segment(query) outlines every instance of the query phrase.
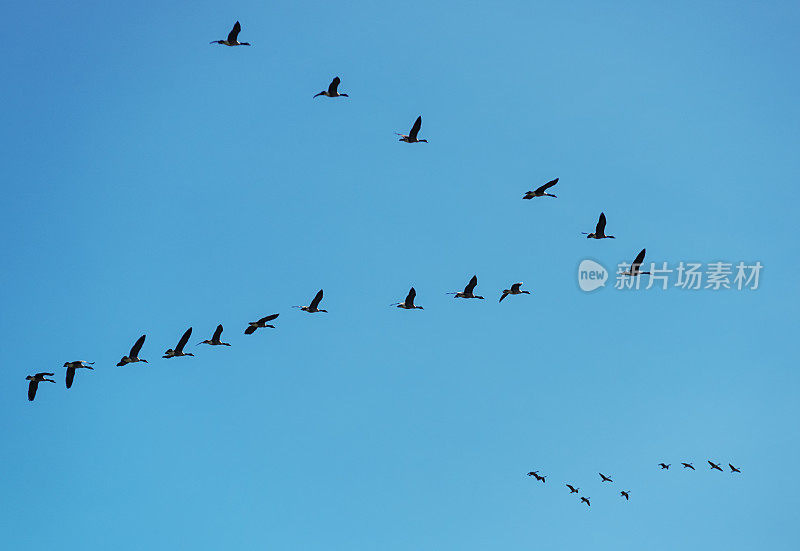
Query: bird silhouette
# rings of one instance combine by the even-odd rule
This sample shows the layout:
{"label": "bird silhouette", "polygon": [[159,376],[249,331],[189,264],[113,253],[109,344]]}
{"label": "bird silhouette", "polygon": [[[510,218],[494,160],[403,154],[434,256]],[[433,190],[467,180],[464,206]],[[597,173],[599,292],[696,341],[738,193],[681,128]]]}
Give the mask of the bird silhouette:
{"label": "bird silhouette", "polygon": [[555,178],[536,189],[535,190],[526,192],[522,199],[531,199],[535,197],[540,197],[547,196],[555,198],[557,196],[546,192],[546,190],[558,183],[559,178]]}

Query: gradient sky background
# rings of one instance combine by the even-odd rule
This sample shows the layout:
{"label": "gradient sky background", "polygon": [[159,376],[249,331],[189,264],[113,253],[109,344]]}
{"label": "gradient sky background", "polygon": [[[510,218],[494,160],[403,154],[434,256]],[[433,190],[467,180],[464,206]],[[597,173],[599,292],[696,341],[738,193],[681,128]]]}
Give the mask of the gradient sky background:
{"label": "gradient sky background", "polygon": [[[0,424],[0,534],[7,549],[293,549],[316,550],[649,549],[795,549],[800,487],[793,463],[798,456],[797,283],[796,228],[799,166],[798,3],[679,2],[669,5],[523,2],[127,2],[15,3],[4,10],[2,217]],[[762,261],[761,288],[754,292],[578,290],[575,271],[581,258],[628,262],[644,246],[650,261]],[[232,348],[192,347],[196,358],[159,359],[190,324],[200,342],[221,322]],[[26,374],[54,370],[59,385],[41,384],[35,403],[26,401]],[[142,332],[149,365],[114,366]],[[63,361],[96,360],[95,372],[79,371],[73,389],[65,391]],[[487,301],[455,301],[444,292],[461,289],[473,273]],[[251,48],[212,46],[239,19]],[[279,311],[278,329],[242,335],[248,321]],[[556,199],[520,200],[523,193],[557,176]],[[322,286],[329,314],[308,315],[289,307],[307,303]],[[427,145],[396,142],[421,113]],[[350,99],[311,98],[338,74]],[[586,241],[601,209],[616,240]],[[424,312],[390,309],[414,285]],[[534,293],[497,303],[500,290],[519,280]],[[708,471],[706,458],[738,465],[742,475]],[[589,509],[568,493],[569,481],[593,499]],[[534,468],[550,476],[544,486],[524,476]],[[694,460],[697,472],[680,470],[681,460]],[[601,486],[598,470],[616,481]]]}

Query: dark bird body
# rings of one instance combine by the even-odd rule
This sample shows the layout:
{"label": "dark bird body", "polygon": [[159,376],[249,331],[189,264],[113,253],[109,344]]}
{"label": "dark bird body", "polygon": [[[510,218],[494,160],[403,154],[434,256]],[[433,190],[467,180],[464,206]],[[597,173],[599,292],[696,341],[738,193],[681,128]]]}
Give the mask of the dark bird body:
{"label": "dark bird body", "polygon": [[319,96],[323,96],[332,98],[337,97],[349,97],[348,94],[338,92],[338,86],[341,82],[338,76],[332,80],[327,90],[324,90],[315,95],[314,98]]}
{"label": "dark bird body", "polygon": [[448,293],[454,295],[454,298],[481,299],[485,298],[481,296],[474,295],[474,290],[477,284],[477,277],[478,276],[474,275],[466,286],[463,291],[458,292],[454,292]]}
{"label": "dark bird body", "polygon": [[76,369],[83,368],[93,370],[94,368],[90,366],[95,362],[85,362],[87,361],[79,361],[65,362],[64,367],[67,368],[65,381],[67,389],[71,388],[75,375]]}
{"label": "dark bird body", "polygon": [[402,302],[391,304],[394,306],[405,309],[423,309],[423,306],[415,306],[414,301],[416,294],[415,288],[411,287],[404,301]]}
{"label": "dark bird body", "polygon": [[189,339],[192,333],[192,326],[185,331],[185,332],[180,339],[175,349],[168,349],[162,357],[165,358],[172,358],[182,356],[195,356],[191,353],[185,353],[183,350]]}
{"label": "dark bird body", "polygon": [[142,335],[136,342],[133,346],[128,356],[123,356],[116,366],[120,367],[125,365],[131,363],[141,362],[148,363],[147,360],[139,358],[138,355],[142,347],[146,337],[146,335]]}
{"label": "dark bird body", "polygon": [[612,235],[605,235],[606,219],[605,215],[601,212],[598,222],[597,221],[595,232],[587,234],[587,238],[597,239],[614,238],[616,237]]}
{"label": "dark bird body", "polygon": [[38,383],[45,381],[55,383],[56,381],[52,379],[48,379],[47,376],[54,376],[54,373],[41,372],[43,373],[37,373],[34,375],[30,375],[25,378],[29,381],[28,394],[28,400],[33,401],[35,397],[38,387]]}
{"label": "dark bird body", "polygon": [[223,329],[223,325],[219,324],[216,329],[211,339],[209,340],[205,340],[197,344],[205,344],[217,346],[220,345],[227,346],[231,346],[230,344],[221,341],[221,336]]}
{"label": "dark bird body", "polygon": [[210,44],[220,44],[228,46],[250,46],[250,43],[238,41],[238,36],[241,30],[241,24],[237,20],[232,29],[228,35],[227,39],[223,40],[219,40],[211,41]]}
{"label": "dark bird body", "polygon": [[601,473],[597,473],[601,476],[602,482],[612,482],[614,481],[610,478]]}
{"label": "dark bird body", "polygon": [[503,290],[503,292],[499,300],[501,302],[509,295],[530,294],[530,292],[525,290],[520,289],[522,282],[512,284],[511,288]]}
{"label": "dark bird body", "polygon": [[535,190],[526,192],[522,199],[531,199],[535,197],[540,197],[547,196],[555,198],[556,196],[552,194],[546,192],[546,190],[558,183],[559,177],[546,183]]}
{"label": "dark bird body", "polygon": [[642,249],[636,257],[631,265],[630,269],[626,272],[623,272],[619,275],[636,276],[643,274],[650,274],[650,272],[646,272],[640,271],[641,264],[642,264],[646,253],[646,249]]}
{"label": "dark bird body", "polygon": [[275,328],[275,326],[267,323],[277,318],[280,314],[273,314],[262,318],[254,322],[249,322],[249,326],[245,329],[245,334],[249,335],[254,333],[258,328]]}
{"label": "dark bird body", "polygon": [[400,141],[408,143],[414,143],[423,142],[427,143],[428,139],[418,139],[417,136],[420,130],[422,122],[421,116],[419,116],[413,125],[411,130],[408,135],[397,133],[396,134],[400,136],[399,142]]}
{"label": "dark bird body", "polygon": [[322,312],[327,313],[327,310],[317,308],[323,297],[323,291],[321,288],[308,306],[295,306],[293,307],[298,308],[305,312],[312,313]]}

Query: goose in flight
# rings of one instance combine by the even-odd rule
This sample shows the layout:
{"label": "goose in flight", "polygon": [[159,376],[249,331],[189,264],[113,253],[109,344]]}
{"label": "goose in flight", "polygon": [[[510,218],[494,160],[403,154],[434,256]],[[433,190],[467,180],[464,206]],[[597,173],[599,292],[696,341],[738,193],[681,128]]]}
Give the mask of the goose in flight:
{"label": "goose in flight", "polygon": [[731,473],[741,473],[741,471],[737,468],[731,464],[729,463],[728,465],[731,470]]}
{"label": "goose in flight", "polygon": [[64,367],[67,368],[65,384],[67,389],[71,388],[76,370],[76,369],[81,368],[86,368],[92,370],[95,368],[91,367],[95,362],[88,362],[82,360],[78,361],[65,362]]}
{"label": "goose in flight", "polygon": [[230,346],[232,345],[221,341],[221,336],[223,329],[223,325],[219,324],[213,334],[212,338],[209,340],[205,340],[197,344],[219,345]]}
{"label": "goose in flight", "polygon": [[408,309],[423,309],[423,306],[414,306],[414,300],[416,296],[416,292],[414,288],[415,287],[411,287],[406,298],[405,298],[404,302],[395,303],[391,305],[399,308]]}
{"label": "goose in flight", "polygon": [[559,177],[546,183],[535,190],[526,192],[522,199],[531,199],[535,197],[549,196],[555,198],[556,196],[552,194],[546,192],[547,189],[557,184],[559,180]]}
{"label": "goose in flight", "polygon": [[566,484],[566,487],[568,487],[570,491],[570,493],[578,493],[580,489],[576,487],[574,487],[570,484]]}
{"label": "goose in flight", "polygon": [[605,235],[606,218],[603,212],[601,212],[599,219],[596,225],[595,233],[589,233],[583,232],[588,238],[599,239],[612,238],[616,237],[612,235]]}
{"label": "goose in flight", "polygon": [[503,290],[503,292],[498,302],[502,302],[505,297],[509,295],[530,294],[529,291],[520,290],[520,286],[524,283],[519,282],[511,285],[511,288]]}
{"label": "goose in flight", "polygon": [[659,463],[659,467],[660,466],[662,470],[667,470],[670,468],[671,464],[666,464],[662,462],[663,463]]}
{"label": "goose in flight", "polygon": [[474,295],[473,291],[477,284],[477,277],[478,276],[474,275],[466,286],[462,292],[451,292],[446,294],[453,294],[455,299],[456,298],[485,299],[481,296]]}
{"label": "goose in flight", "polygon": [[580,498],[581,502],[587,503],[587,506],[590,506],[590,498],[583,496]]}
{"label": "goose in flight", "polygon": [[695,470],[695,469],[692,463],[683,462],[681,463],[684,469],[687,468],[692,469],[690,470]]}
{"label": "goose in flight", "polygon": [[612,482],[614,481],[610,478],[606,476],[601,473],[597,473],[601,476],[602,482]]}
{"label": "goose in flight", "polygon": [[718,465],[720,464],[716,464],[709,460],[710,461],[706,461],[709,463],[711,469],[715,469],[721,472],[723,472],[722,468]]}
{"label": "goose in flight", "polygon": [[28,389],[28,400],[33,401],[35,397],[38,387],[39,382],[46,381],[55,383],[56,381],[52,379],[48,379],[47,376],[54,376],[54,373],[49,373],[44,372],[40,373],[36,373],[35,375],[30,375],[26,377],[26,380],[30,381]]}
{"label": "goose in flight", "polygon": [[148,363],[146,359],[140,359],[138,356],[147,335],[142,335],[136,342],[131,349],[128,356],[123,356],[116,366],[120,367],[130,363],[141,362]]}
{"label": "goose in flight", "polygon": [[315,95],[314,98],[320,96],[324,96],[332,98],[337,97],[350,97],[345,93],[338,93],[338,86],[341,82],[338,76],[332,80],[327,90],[324,90]]}
{"label": "goose in flight", "polygon": [[195,356],[191,353],[185,353],[183,350],[189,339],[192,333],[192,326],[185,331],[185,332],[180,339],[175,349],[169,348],[164,354],[163,358],[172,358],[182,356]]}
{"label": "goose in flight", "polygon": [[241,24],[237,20],[232,29],[228,35],[227,39],[223,40],[219,40],[211,41],[210,44],[220,44],[228,46],[250,46],[250,43],[238,41],[238,36],[241,30]]}
{"label": "goose in flight", "polygon": [[280,314],[273,314],[262,318],[254,322],[249,322],[249,326],[245,329],[245,334],[249,335],[254,333],[258,328],[275,328],[275,326],[267,323],[277,318]]}
{"label": "goose in flight", "polygon": [[294,308],[299,308],[303,311],[310,313],[314,313],[321,312],[327,313],[327,310],[319,309],[318,306],[321,301],[323,297],[323,291],[321,288],[308,306],[294,306]]}
{"label": "goose in flight", "polygon": [[629,500],[629,491],[622,491],[621,490],[620,495],[626,499],[626,501]]}
{"label": "goose in flight", "polygon": [[397,135],[401,136],[399,140],[407,143],[428,142],[428,139],[418,139],[417,136],[420,129],[422,121],[421,116],[419,116],[414,123],[408,135],[397,133]]}
{"label": "goose in flight", "polygon": [[643,274],[650,274],[650,271],[640,271],[640,268],[643,261],[646,253],[646,249],[642,249],[636,257],[627,272],[623,272],[619,275],[636,276]]}

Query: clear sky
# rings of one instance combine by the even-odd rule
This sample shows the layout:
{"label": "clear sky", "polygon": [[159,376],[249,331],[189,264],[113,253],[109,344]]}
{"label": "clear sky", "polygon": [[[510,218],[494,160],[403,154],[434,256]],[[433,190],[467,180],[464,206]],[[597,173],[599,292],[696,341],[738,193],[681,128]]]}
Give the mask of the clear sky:
{"label": "clear sky", "polygon": [[[169,549],[439,550],[528,549],[795,549],[800,487],[793,463],[798,456],[797,273],[796,239],[799,165],[798,3],[567,3],[517,2],[14,2],[5,8],[2,114],[2,230],[0,386],[0,536],[6,549],[118,550]],[[645,247],[648,261],[760,261],[764,266],[757,291],[579,291],[577,263],[591,257],[611,268]],[[42,383],[34,403],[26,401],[26,374],[54,370],[58,384]],[[193,358],[159,359],[191,325]],[[98,362],[65,390],[63,362],[74,358]],[[444,293],[462,288],[474,273],[485,301],[455,300]],[[142,332],[146,364],[114,367]],[[557,176],[556,199],[521,200],[523,193]],[[237,18],[250,49],[208,44],[225,37]],[[280,311],[276,329],[242,335],[248,321]],[[320,287],[329,314],[309,315],[289,307],[309,302]],[[311,98],[339,74],[349,99]],[[195,347],[220,322],[232,347]],[[397,143],[419,114],[427,144]],[[602,210],[615,240],[586,240]],[[414,284],[423,310],[390,309]],[[534,292],[497,303],[501,290],[517,280]],[[706,458],[740,466],[742,475],[709,471]],[[568,493],[567,481],[593,499],[589,509]],[[534,468],[549,476],[545,485],[524,476]],[[616,482],[601,485],[599,470]],[[679,469],[694,460],[697,472]]]}

